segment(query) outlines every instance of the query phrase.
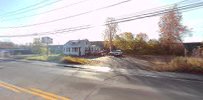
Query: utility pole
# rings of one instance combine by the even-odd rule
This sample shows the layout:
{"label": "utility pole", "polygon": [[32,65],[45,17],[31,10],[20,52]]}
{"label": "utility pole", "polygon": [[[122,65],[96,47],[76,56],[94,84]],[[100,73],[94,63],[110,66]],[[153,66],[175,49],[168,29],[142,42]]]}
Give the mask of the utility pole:
{"label": "utility pole", "polygon": [[47,50],[46,54],[48,57],[49,53],[49,49],[48,45],[52,43],[53,43],[53,39],[49,37],[42,37],[42,41],[41,39],[42,43],[46,44],[46,48]]}
{"label": "utility pole", "polygon": [[112,34],[111,30],[109,36],[110,34],[109,38],[109,42],[110,46],[109,48],[111,53],[112,49]]}
{"label": "utility pole", "polygon": [[47,57],[49,54],[48,42],[46,43],[47,51]]}
{"label": "utility pole", "polygon": [[117,31],[118,27],[118,23],[115,22],[115,18],[109,17],[108,19],[107,17],[106,24],[105,23],[106,27],[105,31],[104,40],[106,38],[108,41],[107,40],[109,48],[110,52],[113,50],[113,38],[115,35]]}

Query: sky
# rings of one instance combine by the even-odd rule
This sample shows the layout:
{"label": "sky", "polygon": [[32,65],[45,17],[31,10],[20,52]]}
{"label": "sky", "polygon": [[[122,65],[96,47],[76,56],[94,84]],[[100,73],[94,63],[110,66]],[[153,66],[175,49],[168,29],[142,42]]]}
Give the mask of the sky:
{"label": "sky", "polygon": [[[60,29],[69,28],[86,25],[96,26],[93,28],[78,31],[61,33],[60,34],[44,35],[53,38],[53,44],[65,44],[68,40],[88,39],[91,41],[99,41],[103,39],[102,33],[104,32],[105,28],[104,26],[101,26],[105,21],[107,17],[111,17],[118,18],[125,16],[132,15],[137,12],[166,5],[171,4],[182,1],[183,0],[0,0],[0,36],[7,35],[17,35],[38,33],[39,34],[42,32],[52,32]],[[160,16],[156,16],[132,21],[129,22],[119,23],[119,29],[118,33],[127,32],[131,32],[135,35],[141,32],[146,33],[150,39],[158,39],[160,34],[158,24]],[[203,41],[203,8],[181,13],[183,16],[182,23],[192,29],[192,36],[188,36],[184,37],[184,42],[199,42]],[[33,40],[33,38],[39,38],[44,36],[37,35],[39,36],[19,37],[9,37],[4,38],[0,37],[0,41],[13,42],[17,44],[22,44],[31,43]],[[84,14],[79,16],[73,17],[50,23],[37,25],[32,24],[36,24],[63,18],[69,16],[71,16],[86,12],[91,11],[90,13]],[[127,1],[119,5],[99,10],[93,10],[118,3],[125,1]],[[191,2],[199,1],[201,0],[185,0]],[[62,9],[51,11],[50,10],[61,8]]]}

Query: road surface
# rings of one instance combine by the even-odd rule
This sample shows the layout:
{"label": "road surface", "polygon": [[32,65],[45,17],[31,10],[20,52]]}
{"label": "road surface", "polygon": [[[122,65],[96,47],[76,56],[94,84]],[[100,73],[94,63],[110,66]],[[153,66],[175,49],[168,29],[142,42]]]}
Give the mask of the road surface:
{"label": "road surface", "polygon": [[151,76],[128,75],[120,74],[117,72],[96,72],[92,70],[86,70],[78,68],[65,67],[59,64],[54,63],[42,62],[23,61],[9,60],[0,60],[0,100],[203,100],[203,81],[186,80],[182,79],[179,80],[170,78],[149,77]]}

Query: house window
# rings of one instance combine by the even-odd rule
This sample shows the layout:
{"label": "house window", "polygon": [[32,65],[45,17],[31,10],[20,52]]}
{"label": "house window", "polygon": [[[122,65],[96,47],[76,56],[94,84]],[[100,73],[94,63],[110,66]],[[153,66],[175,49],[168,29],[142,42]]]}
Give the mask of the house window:
{"label": "house window", "polygon": [[88,47],[85,47],[85,51],[87,54],[90,50]]}
{"label": "house window", "polygon": [[72,52],[78,52],[79,50],[79,48],[75,47],[73,49],[72,47]]}
{"label": "house window", "polygon": [[66,48],[66,52],[70,52],[70,48]]}
{"label": "house window", "polygon": [[90,49],[87,47],[85,47],[85,50],[88,51]]}

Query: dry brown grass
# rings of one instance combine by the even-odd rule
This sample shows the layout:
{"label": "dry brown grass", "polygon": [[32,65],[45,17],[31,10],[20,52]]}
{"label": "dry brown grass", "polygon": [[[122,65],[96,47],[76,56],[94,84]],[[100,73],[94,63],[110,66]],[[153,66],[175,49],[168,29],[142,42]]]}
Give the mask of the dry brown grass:
{"label": "dry brown grass", "polygon": [[159,71],[163,71],[178,72],[182,72],[195,73],[199,73],[203,74],[203,58],[186,57],[185,57],[177,57],[173,59],[169,62],[154,62],[155,66],[154,65],[153,70]]}
{"label": "dry brown grass", "polygon": [[99,63],[99,61],[94,60],[86,58],[76,57],[66,56],[62,58],[61,61],[61,62],[69,64],[80,64],[85,65],[86,64],[91,65],[95,65]]}
{"label": "dry brown grass", "polygon": [[76,57],[66,56],[65,58],[64,56],[61,60],[62,62],[70,64],[89,64],[91,61],[88,59]]}

